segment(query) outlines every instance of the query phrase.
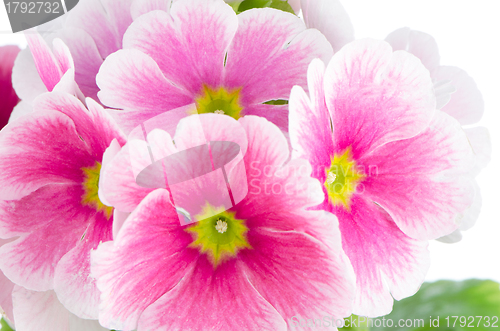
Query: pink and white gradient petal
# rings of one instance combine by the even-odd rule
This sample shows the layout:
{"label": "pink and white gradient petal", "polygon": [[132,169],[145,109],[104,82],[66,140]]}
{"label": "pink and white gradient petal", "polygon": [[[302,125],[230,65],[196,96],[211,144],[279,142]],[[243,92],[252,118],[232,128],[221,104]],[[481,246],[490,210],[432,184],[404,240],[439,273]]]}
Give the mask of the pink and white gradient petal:
{"label": "pink and white gradient petal", "polygon": [[167,80],[154,60],[146,54],[134,49],[128,49],[119,51],[109,56],[101,67],[96,78],[97,84],[101,90],[98,95],[102,103],[111,107],[131,111],[130,118],[126,118],[122,126],[128,132],[145,121],[166,111],[192,103],[194,98],[190,93],[172,84]]}
{"label": "pink and white gradient petal", "polygon": [[[90,153],[85,143],[79,139],[74,123],[69,117],[56,111],[38,111],[29,116],[9,124],[0,134],[1,152],[3,156],[0,160],[0,198],[6,200],[18,199],[45,185],[58,183],[62,184],[79,183],[83,175],[81,170],[81,166],[93,166],[93,164],[87,164]],[[50,144],[45,143],[50,140]]]}
{"label": "pink and white gradient petal", "polygon": [[308,28],[314,28],[319,30],[325,36],[332,46],[334,51],[335,52],[339,51],[344,45],[354,40],[354,28],[346,11],[338,0],[300,0],[300,3],[304,20]]}
{"label": "pink and white gradient petal", "polygon": [[241,101],[243,105],[255,104],[280,99],[288,100],[291,88],[295,85],[305,86],[307,66],[315,58],[320,58],[324,61],[328,61],[333,53],[331,46],[326,39],[319,31],[312,29],[307,29],[304,23],[297,17],[292,14],[269,8],[248,10],[238,15],[239,23],[238,30],[228,50],[225,71],[224,86],[236,88],[242,88],[241,95]]}
{"label": "pink and white gradient petal", "polygon": [[[351,267],[340,246],[333,250],[314,237],[298,231],[277,231],[271,228],[261,227],[248,231],[248,241],[253,249],[240,252],[241,259],[244,263],[243,269],[249,280],[258,292],[287,320],[296,315],[306,318],[313,316],[334,316],[338,318],[350,316],[352,309],[352,303],[354,291],[354,275]],[[311,224],[326,218],[330,221],[330,233],[336,227],[338,223],[333,215],[315,213],[300,213],[304,217],[310,217]],[[337,231],[336,238],[340,243],[340,236]]]}
{"label": "pink and white gradient petal", "polygon": [[[373,317],[388,314],[392,309],[393,297],[398,300],[413,295],[424,280],[430,261],[427,249],[427,242],[413,239],[404,234],[385,211],[374,203],[356,195],[352,200],[350,212],[342,208],[333,209],[332,212],[336,214],[340,221],[340,229],[343,247],[353,266],[357,281],[356,297],[354,303],[353,313],[362,316],[368,316]],[[380,234],[384,235],[381,239]]]}
{"label": "pink and white gradient petal", "polygon": [[14,311],[14,315],[16,319],[16,327],[20,330],[59,331],[107,331],[94,320],[86,320],[79,318],[68,311],[58,300],[54,291],[37,292],[28,290],[17,285],[13,290]]}
{"label": "pink and white gradient petal", "polygon": [[[0,312],[3,316],[7,317],[8,321],[13,325],[14,323],[12,293],[15,284],[9,279],[0,271]],[[0,239],[0,247],[3,245],[8,243],[12,241],[12,239]]]}
{"label": "pink and white gradient petal", "polygon": [[432,83],[429,73],[416,57],[405,52],[394,52],[386,42],[367,39],[352,42],[335,54],[327,67],[324,81],[327,106],[332,116],[335,147],[339,152],[351,147],[353,159],[356,159],[382,145],[392,141],[413,137],[425,128],[430,122],[435,111],[435,100]]}
{"label": "pink and white gradient petal", "polygon": [[[5,275],[17,284],[33,290],[44,291],[54,288],[54,277],[56,265],[63,256],[74,247],[85,231],[87,221],[96,211],[80,205],[80,200],[83,192],[80,186],[74,185],[59,185],[55,184],[44,186],[23,199],[15,201],[2,201],[1,205],[2,225],[2,236],[20,235],[19,239],[4,245],[0,249],[1,258],[0,266]],[[50,209],[46,209],[47,204],[54,207]],[[67,215],[73,215],[70,220]]]}
{"label": "pink and white gradient petal", "polygon": [[100,315],[99,320],[101,324],[110,328],[125,330],[132,330],[137,328],[137,323],[142,311],[175,286],[189,272],[199,252],[186,247],[192,242],[192,237],[180,226],[179,221],[175,208],[171,205],[169,193],[165,190],[159,189],[150,194],[127,219],[114,241],[101,244],[96,251],[92,251],[92,276],[97,279],[97,285],[101,293]]}
{"label": "pink and white gradient petal", "polygon": [[[330,124],[330,115],[325,103],[325,97],[323,85],[323,81],[325,70],[325,64],[320,60],[315,58],[308,68],[308,82],[311,100],[301,87],[295,86],[292,90],[290,98],[290,128],[289,130],[291,143],[293,147],[292,154],[292,158],[305,158],[315,165],[323,165],[328,166],[331,162],[329,155],[333,155],[333,147],[332,128]],[[313,167],[313,177],[320,178],[324,175],[324,171],[318,167]]]}
{"label": "pink and white gradient petal", "polygon": [[474,154],[465,134],[458,122],[450,116],[438,110],[433,120],[428,128],[416,137],[389,143],[379,148],[371,155],[361,158],[360,162],[365,165],[375,165],[377,169],[377,174],[366,178],[363,183],[367,191],[363,193],[384,208],[392,217],[405,234],[413,238],[424,240],[435,239],[448,234],[458,228],[460,219],[473,201],[474,195],[472,180],[468,175],[474,164]]}
{"label": "pink and white gradient petal", "polygon": [[151,57],[157,64],[167,79],[182,88],[193,93],[201,92],[203,84],[213,87],[219,87],[222,81],[222,69],[225,59],[225,53],[238,27],[238,21],[233,9],[221,0],[186,0],[174,2],[170,9],[170,13],[162,11],[154,11],[137,18],[124,35],[124,49],[133,48],[143,52]]}
{"label": "pink and white gradient petal", "polygon": [[[139,323],[139,329],[148,330],[199,330],[206,329],[208,325],[213,330],[219,330],[286,331],[287,327],[284,319],[269,302],[265,300],[243,272],[243,263],[234,261],[230,261],[220,266],[215,270],[211,264],[205,256],[201,256],[194,266],[174,288],[148,307],[141,316]],[[203,316],[203,318],[193,318],[193,316]]]}
{"label": "pink and white gradient petal", "polygon": [[18,46],[12,45],[0,46],[0,98],[2,101],[0,105],[0,129],[4,127],[8,122],[14,107],[19,103],[19,99],[13,88],[12,79],[12,72],[15,59],[21,50]]}
{"label": "pink and white gradient petal", "polygon": [[68,48],[60,39],[54,39],[54,51],[51,50],[44,39],[37,33],[27,33],[26,36],[30,49],[33,55],[34,62],[42,81],[45,85],[48,91],[52,91],[59,82],[66,71],[70,68],[74,68],[74,63]]}
{"label": "pink and white gradient petal", "polygon": [[277,125],[282,131],[287,132],[289,125],[289,121],[288,116],[289,112],[288,109],[288,105],[255,104],[251,104],[253,105],[249,105],[242,110],[242,116],[251,115],[262,117],[265,118],[269,121]]}
{"label": "pink and white gradient petal", "polygon": [[90,276],[90,254],[91,250],[96,249],[101,242],[106,242],[112,240],[112,227],[108,225],[112,220],[108,220],[103,213],[96,213],[88,226],[84,231],[76,246],[63,256],[56,266],[54,280],[54,289],[61,303],[70,311],[81,318],[92,319],[98,319],[98,309],[100,293],[97,288],[95,279]]}

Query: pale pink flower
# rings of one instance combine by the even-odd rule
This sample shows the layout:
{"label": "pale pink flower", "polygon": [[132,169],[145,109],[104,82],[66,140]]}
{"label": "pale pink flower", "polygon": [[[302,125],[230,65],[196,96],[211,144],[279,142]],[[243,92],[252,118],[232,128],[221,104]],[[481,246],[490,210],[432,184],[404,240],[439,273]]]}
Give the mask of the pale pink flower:
{"label": "pale pink flower", "polygon": [[[206,141],[227,141],[237,143],[243,152],[249,192],[242,202],[225,211],[223,193],[227,189],[226,185],[219,185],[212,175],[204,176],[181,192],[175,203],[191,202],[201,195],[208,199],[199,201],[198,210],[200,216],[211,209],[218,210],[217,215],[186,226],[181,225],[168,190],[162,188],[152,191],[144,199],[140,193],[137,201],[142,200],[126,220],[112,242],[103,243],[92,254],[92,273],[101,292],[100,323],[106,327],[124,330],[278,330],[287,330],[287,323],[292,316],[349,316],[353,295],[352,270],[341,248],[336,217],[322,211],[307,211],[306,208],[320,203],[324,198],[318,181],[310,177],[311,167],[306,160],[289,161],[288,143],[279,128],[261,117],[247,116],[238,120],[219,114],[202,114],[188,117],[180,121],[173,143],[168,133],[157,129],[150,132],[147,137],[153,155],[169,155],[200,145],[200,132],[196,119],[201,122]],[[122,167],[108,166],[103,174],[103,187],[112,184],[106,178],[116,172],[115,181],[130,165],[131,159],[119,153],[115,155]],[[194,155],[177,165],[188,174],[200,165],[201,156]],[[245,178],[231,167],[226,171],[229,181]],[[214,164],[226,156],[213,150],[211,156]],[[123,149],[131,148],[130,141]]]}
{"label": "pale pink flower", "polygon": [[12,86],[12,70],[14,63],[16,57],[20,51],[19,47],[11,45],[13,46],[4,46],[0,47],[0,100],[2,100],[0,104],[0,129],[4,127],[8,122],[11,112],[18,102],[19,100]]}
{"label": "pale pink flower", "polygon": [[35,100],[33,113],[10,123],[0,132],[0,200],[0,237],[17,239],[0,247],[0,267],[6,276],[15,283],[31,290],[40,291],[54,290],[64,306],[77,316],[84,318],[97,318],[98,291],[89,275],[90,269],[90,250],[103,241],[112,240],[112,208],[103,205],[98,198],[98,182],[103,153],[113,139],[117,139],[122,145],[126,142],[124,137],[107,113],[94,101],[88,98],[86,106],[74,96],[60,92],[52,92],[40,96]]}
{"label": "pale pink flower", "polygon": [[[470,126],[475,124],[481,119],[484,112],[484,102],[482,96],[473,79],[462,69],[457,67],[440,65],[440,57],[437,43],[432,36],[423,32],[412,30],[408,28],[400,28],[387,36],[386,40],[396,50],[405,50],[418,57],[430,72],[434,85],[438,108],[458,120],[464,129],[476,155],[476,163],[470,174],[475,176],[490,162],[492,148],[488,129],[482,126]],[[441,241],[451,243],[461,240],[461,230],[466,230],[473,226],[479,215],[482,204],[481,192],[479,186],[475,184],[475,196],[473,204],[464,215],[459,228],[454,233],[438,239]]]}
{"label": "pale pink flower", "polygon": [[391,311],[393,297],[398,300],[414,294],[422,283],[429,263],[427,240],[439,238],[457,229],[461,216],[472,203],[474,190],[468,173],[473,165],[474,156],[465,134],[456,120],[441,111],[436,111],[433,85],[428,72],[416,57],[406,52],[392,50],[388,43],[371,40],[360,40],[347,45],[333,57],[326,69],[322,61],[316,60],[310,65],[308,74],[310,99],[300,87],[294,87],[290,100],[290,135],[294,156],[308,159],[313,167],[312,175],[322,183],[325,201],[316,208],[332,212],[338,216],[344,250],[350,259],[357,277],[357,290],[354,313],[371,316],[384,315]]}

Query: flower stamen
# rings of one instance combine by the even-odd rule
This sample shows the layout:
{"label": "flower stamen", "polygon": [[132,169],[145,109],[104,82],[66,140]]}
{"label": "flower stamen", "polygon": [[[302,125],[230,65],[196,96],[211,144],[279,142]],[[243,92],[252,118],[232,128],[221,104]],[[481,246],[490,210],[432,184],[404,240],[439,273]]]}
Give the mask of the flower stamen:
{"label": "flower stamen", "polygon": [[219,219],[216,224],[215,229],[221,234],[226,232],[227,230],[227,223]]}

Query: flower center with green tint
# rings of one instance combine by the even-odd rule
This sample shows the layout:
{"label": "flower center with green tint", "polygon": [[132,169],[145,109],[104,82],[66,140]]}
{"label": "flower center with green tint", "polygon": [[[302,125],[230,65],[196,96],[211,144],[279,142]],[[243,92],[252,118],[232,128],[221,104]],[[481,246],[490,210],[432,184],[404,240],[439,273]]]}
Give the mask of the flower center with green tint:
{"label": "flower center with green tint", "polygon": [[240,96],[239,96],[241,89],[237,89],[230,91],[222,87],[214,90],[206,85],[203,85],[203,89],[201,95],[195,99],[197,108],[199,114],[206,113],[224,114],[232,117],[238,120],[241,116],[241,111],[243,108],[239,102]]}
{"label": "flower center with green tint", "polygon": [[84,175],[83,187],[84,193],[82,197],[82,204],[94,208],[99,212],[103,212],[108,219],[110,219],[113,209],[113,208],[105,205],[101,202],[98,196],[98,187],[100,175],[101,166],[101,162],[96,162],[94,166],[86,168],[87,167],[82,168]]}
{"label": "flower center with green tint", "polygon": [[356,163],[352,158],[351,151],[349,147],[344,153],[338,154],[336,153],[331,160],[331,166],[329,169],[325,169],[326,173],[326,179],[324,184],[327,189],[329,201],[334,205],[343,205],[348,210],[350,210],[350,201],[353,194],[355,193],[357,185],[362,181],[365,176],[363,171],[359,170]]}
{"label": "flower center with green tint", "polygon": [[236,256],[239,250],[246,248],[251,248],[247,241],[246,234],[248,230],[244,221],[236,218],[235,213],[227,211],[223,211],[213,216],[206,218],[202,215],[213,215],[214,208],[207,204],[202,213],[195,218],[201,220],[185,230],[193,235],[194,240],[189,247],[197,248],[203,253],[207,254],[214,267],[227,260]]}

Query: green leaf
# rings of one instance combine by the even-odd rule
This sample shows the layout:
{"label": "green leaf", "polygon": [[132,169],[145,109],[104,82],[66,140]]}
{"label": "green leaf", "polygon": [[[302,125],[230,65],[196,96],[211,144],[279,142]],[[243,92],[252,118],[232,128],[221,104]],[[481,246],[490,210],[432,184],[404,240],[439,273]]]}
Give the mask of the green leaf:
{"label": "green leaf", "polygon": [[243,12],[250,9],[257,8],[272,8],[295,14],[291,6],[289,5],[287,0],[243,0],[239,6],[237,12]]}
{"label": "green leaf", "polygon": [[272,100],[265,102],[264,103],[264,104],[275,105],[285,105],[289,103],[288,100],[283,100],[279,99],[281,100]]}
{"label": "green leaf", "polygon": [[[392,313],[383,318],[393,320],[394,327],[390,328],[373,324],[370,330],[417,330],[421,331],[432,330],[446,330],[450,331],[470,329],[472,328],[477,331],[500,329],[500,285],[496,282],[489,280],[480,280],[473,279],[459,282],[441,280],[434,283],[424,283],[419,291],[413,296],[400,301],[395,301]],[[412,327],[401,327],[397,325],[400,320],[411,321]],[[419,322],[419,326],[415,325]]]}
{"label": "green leaf", "polygon": [[242,1],[238,8],[238,11],[241,12],[251,9],[256,8],[265,8],[270,6],[272,2],[272,0],[245,0],[243,1]]}
{"label": "green leaf", "polygon": [[242,1],[235,1],[227,3],[228,5],[232,7],[234,11],[238,14],[239,12],[238,8]]}
{"label": "green leaf", "polygon": [[3,317],[0,322],[1,328],[2,331],[14,331],[5,320]]}
{"label": "green leaf", "polygon": [[289,1],[277,0],[273,0],[270,6],[270,8],[274,8],[280,10],[294,14],[296,14],[295,13],[293,9],[288,2]]}

